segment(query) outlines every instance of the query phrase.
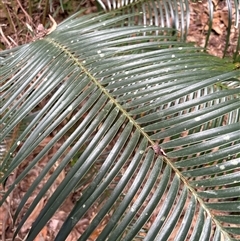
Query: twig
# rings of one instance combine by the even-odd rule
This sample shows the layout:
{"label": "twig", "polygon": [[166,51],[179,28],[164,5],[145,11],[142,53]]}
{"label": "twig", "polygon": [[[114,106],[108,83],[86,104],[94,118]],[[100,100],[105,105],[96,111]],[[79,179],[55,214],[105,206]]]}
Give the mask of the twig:
{"label": "twig", "polygon": [[7,38],[5,36],[2,30],[2,28],[0,25],[0,33],[6,43],[8,44],[9,48],[11,48],[11,45]]}
{"label": "twig", "polygon": [[26,16],[29,22],[34,25],[32,21],[31,15],[30,17],[29,15],[24,9],[21,4],[19,0],[17,0],[18,4],[23,12]]}
{"label": "twig", "polygon": [[9,35],[8,38],[16,45],[14,46],[18,46],[18,45]]}

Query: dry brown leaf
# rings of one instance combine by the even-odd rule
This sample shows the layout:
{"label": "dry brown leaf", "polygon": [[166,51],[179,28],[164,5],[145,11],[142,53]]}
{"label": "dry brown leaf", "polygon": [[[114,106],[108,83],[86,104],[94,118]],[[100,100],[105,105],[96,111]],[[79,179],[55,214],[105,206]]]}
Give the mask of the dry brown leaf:
{"label": "dry brown leaf", "polygon": [[213,18],[213,23],[212,28],[214,31],[220,35],[224,34],[223,33],[223,29],[221,28],[220,19],[219,18],[215,18],[214,20]]}
{"label": "dry brown leaf", "polygon": [[10,223],[10,219],[9,214],[8,207],[6,203],[4,203],[0,208],[0,236],[3,238],[5,235],[5,230],[9,227]]}
{"label": "dry brown leaf", "polygon": [[212,0],[212,1],[215,7],[216,6],[217,6],[219,1],[220,0]]}
{"label": "dry brown leaf", "polygon": [[40,201],[35,208],[31,214],[26,221],[22,228],[23,233],[24,232],[29,229],[34,221],[35,221],[43,207],[44,203],[44,199],[41,199]]}
{"label": "dry brown leaf", "polygon": [[57,27],[57,23],[56,22],[52,17],[50,14],[49,17],[51,21],[53,24],[54,25],[50,26],[52,27],[47,30],[47,35],[54,31]]}
{"label": "dry brown leaf", "polygon": [[95,229],[93,233],[90,235],[89,239],[93,241],[95,241],[97,239],[104,227],[100,227],[100,228]]}
{"label": "dry brown leaf", "polygon": [[35,241],[46,241],[47,239],[47,227],[45,226],[40,232],[34,240]]}
{"label": "dry brown leaf", "polygon": [[228,26],[228,12],[226,11],[221,11],[220,13],[221,19],[225,25],[227,28]]}

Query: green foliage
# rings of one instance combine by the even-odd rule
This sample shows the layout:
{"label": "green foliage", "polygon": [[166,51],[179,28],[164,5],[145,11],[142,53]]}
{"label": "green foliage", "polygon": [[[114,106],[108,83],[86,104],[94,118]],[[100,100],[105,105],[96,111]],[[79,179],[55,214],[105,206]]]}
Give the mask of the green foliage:
{"label": "green foliage", "polygon": [[[139,11],[141,4],[151,4],[135,2],[131,7],[135,10],[126,15],[127,8],[113,11],[109,13],[101,13],[79,17],[82,13],[77,13],[59,25],[54,32],[42,39],[16,49],[2,52],[0,56],[2,96],[1,142],[5,144],[20,125],[25,125],[24,129],[19,128],[10,146],[2,150],[2,159],[0,169],[2,183],[38,149],[37,153],[4,193],[1,204],[32,169],[58,144],[59,148],[49,159],[22,199],[12,218],[15,222],[28,199],[54,165],[59,163],[31,204],[21,220],[15,233],[15,237],[40,200],[44,197],[62,171],[68,169],[65,177],[51,196],[33,224],[26,240],[33,240],[70,194],[78,188],[84,187],[58,234],[55,240],[65,240],[73,228],[93,206],[99,206],[98,211],[78,240],[87,240],[98,227],[102,228],[96,240],[166,240],[170,237],[180,240],[233,240],[239,238],[239,189],[240,117],[239,85],[240,70],[235,68],[235,64],[208,55],[201,49],[185,43],[186,28],[182,28],[179,36],[174,35],[175,29],[164,26],[142,26],[148,15]],[[168,156],[157,155],[151,147],[158,141]],[[171,10],[163,4],[171,13],[178,12],[178,3],[173,1]],[[40,144],[50,137],[52,138],[44,146]],[[154,15],[149,9],[148,19]],[[160,12],[159,19],[167,17]],[[185,16],[185,11],[182,11],[180,16]]]}

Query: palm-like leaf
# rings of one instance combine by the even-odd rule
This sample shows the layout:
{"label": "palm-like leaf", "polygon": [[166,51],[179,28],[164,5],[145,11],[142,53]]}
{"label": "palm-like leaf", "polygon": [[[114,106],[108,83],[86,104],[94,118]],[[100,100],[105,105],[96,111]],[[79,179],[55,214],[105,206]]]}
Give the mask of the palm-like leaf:
{"label": "palm-like leaf", "polygon": [[[21,124],[24,128],[5,156],[1,166],[2,182],[52,133],[56,134],[32,160],[5,193],[2,203],[13,189],[42,158],[65,136],[65,141],[49,161],[23,198],[14,216],[16,220],[26,201],[52,167],[60,160],[59,164],[36,197],[18,226],[17,233],[57,177],[81,150],[81,154],[46,204],[31,229],[27,240],[33,240],[72,191],[79,187],[94,165],[100,168],[93,175],[83,194],[76,203],[58,234],[55,240],[64,240],[75,225],[93,205],[99,205],[99,211],[78,240],[86,240],[103,221],[108,221],[96,240],[131,240],[136,239],[155,240],[167,240],[171,235],[177,240],[217,240],[237,237],[240,231],[238,218],[240,189],[238,184],[240,143],[239,90],[239,70],[232,71],[233,65],[207,55],[198,49],[177,41],[172,35],[172,29],[136,26],[118,27],[134,16],[130,14],[116,16],[111,13],[77,18],[77,14],[63,23],[48,37],[17,49],[2,53],[1,68],[3,93],[1,106],[3,112],[1,141],[7,138]],[[167,152],[167,158],[157,154],[149,146],[154,146],[156,141],[160,141],[161,147]],[[41,108],[37,107],[44,99],[47,104]]]}
{"label": "palm-like leaf", "polygon": [[[111,11],[115,9],[122,10],[121,13],[137,13],[141,12],[143,14],[137,17],[137,20],[129,19],[127,24],[136,23],[143,25],[150,26],[173,27],[179,30],[180,34],[182,40],[186,40],[189,30],[191,9],[191,5],[189,1],[183,0],[175,1],[177,0],[161,0],[153,1],[149,0],[141,1],[133,1],[97,0],[102,9],[106,11]],[[230,40],[231,31],[235,31],[235,29],[238,29],[238,34],[240,29],[239,22],[239,1],[235,0],[234,1],[226,0],[225,2],[227,9],[227,29],[225,47],[223,52],[223,56],[225,56],[227,52],[229,45],[231,45]],[[207,9],[209,18],[208,21],[208,30],[207,35],[205,41],[205,49],[209,43],[209,38],[212,30],[214,18],[213,19],[215,8],[218,3],[213,1],[209,0]],[[240,40],[240,36],[239,34],[235,50],[234,56],[233,56],[236,62],[239,56]],[[199,9],[206,8],[198,1]]]}

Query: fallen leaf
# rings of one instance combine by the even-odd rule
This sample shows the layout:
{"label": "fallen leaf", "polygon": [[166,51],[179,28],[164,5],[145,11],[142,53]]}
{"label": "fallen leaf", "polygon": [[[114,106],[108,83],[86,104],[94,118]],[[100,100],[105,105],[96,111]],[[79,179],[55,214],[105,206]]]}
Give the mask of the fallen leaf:
{"label": "fallen leaf", "polygon": [[24,232],[29,229],[34,221],[35,221],[43,207],[44,203],[44,199],[41,199],[40,201],[32,212],[30,216],[28,218],[24,224],[22,228],[23,233]]}
{"label": "fallen leaf", "polygon": [[47,227],[45,226],[36,237],[34,240],[35,241],[46,241],[47,239]]}
{"label": "fallen leaf", "polygon": [[52,27],[47,30],[47,35],[51,33],[56,29],[57,25],[56,21],[53,19],[51,15],[49,15],[49,17],[51,21],[53,24],[54,25],[50,26]]}

